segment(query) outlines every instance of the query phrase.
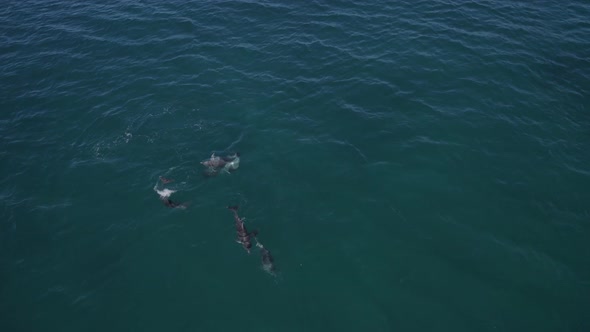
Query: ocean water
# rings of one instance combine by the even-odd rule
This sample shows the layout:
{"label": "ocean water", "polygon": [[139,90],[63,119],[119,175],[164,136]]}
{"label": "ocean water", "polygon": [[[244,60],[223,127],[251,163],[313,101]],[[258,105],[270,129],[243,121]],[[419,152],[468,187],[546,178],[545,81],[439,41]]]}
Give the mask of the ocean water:
{"label": "ocean water", "polygon": [[[0,331],[590,331],[590,4],[585,0],[259,1],[27,1],[5,0],[0,9]],[[278,275],[265,273],[257,249],[249,255],[235,241],[233,217],[225,206],[237,204],[247,226],[273,254]],[[206,178],[199,163],[214,152],[221,156],[240,151],[240,168],[234,172]],[[169,198],[187,204],[187,209],[169,209],[159,199],[155,189],[175,191]],[[168,184],[157,183],[160,175],[175,180]]]}

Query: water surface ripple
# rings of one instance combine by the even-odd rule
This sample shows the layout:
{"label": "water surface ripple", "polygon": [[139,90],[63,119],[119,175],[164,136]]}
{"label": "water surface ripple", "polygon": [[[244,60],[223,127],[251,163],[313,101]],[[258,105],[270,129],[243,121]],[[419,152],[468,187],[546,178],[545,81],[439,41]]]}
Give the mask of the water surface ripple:
{"label": "water surface ripple", "polygon": [[[98,3],[58,0],[5,1],[0,9],[0,294],[0,331],[213,331],[440,330],[465,331],[590,331],[587,309],[590,305],[589,193],[590,179],[590,5],[584,1],[493,1],[489,0],[349,1],[105,1]],[[274,279],[262,272],[257,251],[248,256],[235,244],[228,204],[239,204],[250,229],[259,229],[262,241],[273,251],[280,274]],[[239,150],[244,158],[237,173],[205,179],[197,162],[216,152],[221,154]],[[173,179],[174,198],[190,205],[185,211],[165,209],[152,189],[162,175]]]}

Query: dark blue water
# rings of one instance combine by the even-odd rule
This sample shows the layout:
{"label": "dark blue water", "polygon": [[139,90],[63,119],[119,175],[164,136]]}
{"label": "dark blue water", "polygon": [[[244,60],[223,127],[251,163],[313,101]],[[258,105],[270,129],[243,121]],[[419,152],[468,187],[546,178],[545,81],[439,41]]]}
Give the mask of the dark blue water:
{"label": "dark blue water", "polygon": [[[590,331],[590,112],[590,4],[586,1],[298,1],[114,1],[102,2],[6,0],[0,10],[0,331]],[[249,255],[237,244],[230,204],[240,204],[240,214],[274,256],[277,276],[263,272],[257,249]],[[240,169],[232,173],[205,178],[200,162],[214,152],[221,155],[241,151]],[[154,187],[175,190],[172,200],[189,204],[187,209],[168,209],[159,199]],[[160,175],[176,181],[158,185]]]}

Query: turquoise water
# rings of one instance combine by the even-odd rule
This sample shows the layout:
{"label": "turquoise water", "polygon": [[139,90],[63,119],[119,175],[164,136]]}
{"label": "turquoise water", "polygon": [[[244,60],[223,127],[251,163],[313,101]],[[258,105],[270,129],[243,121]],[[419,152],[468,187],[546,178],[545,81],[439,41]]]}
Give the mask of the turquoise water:
{"label": "turquoise water", "polygon": [[[0,12],[0,331],[590,331],[590,149],[590,5],[585,1],[300,1],[110,1],[98,4],[69,1],[5,1]],[[248,228],[260,230],[260,240],[272,251],[278,271],[276,278],[263,272],[257,250],[249,256],[235,241],[235,228],[227,204],[239,204]],[[221,155],[241,151],[241,166],[235,173],[206,178],[199,162],[215,152]],[[172,199],[190,204],[186,210],[166,208],[153,190],[160,176],[174,178]]]}

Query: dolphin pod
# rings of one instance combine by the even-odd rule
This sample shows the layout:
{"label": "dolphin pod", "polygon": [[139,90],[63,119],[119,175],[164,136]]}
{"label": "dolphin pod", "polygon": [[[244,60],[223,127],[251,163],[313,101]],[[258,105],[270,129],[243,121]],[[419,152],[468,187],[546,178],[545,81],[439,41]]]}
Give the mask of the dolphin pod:
{"label": "dolphin pod", "polygon": [[[239,216],[238,211],[239,206],[227,206],[227,209],[233,213],[235,229],[237,235],[236,242],[240,244],[249,255],[252,247],[252,237],[256,242],[256,246],[260,252],[262,265],[262,269],[266,272],[274,276],[276,275],[276,271],[273,258],[269,250],[262,245],[257,236],[259,232],[256,230],[249,233],[244,222],[245,218]],[[214,176],[220,173],[230,173],[236,171],[240,165],[240,155],[237,151],[236,153],[223,157],[216,156],[214,152],[208,159],[199,162],[205,167],[204,175],[208,176]],[[159,181],[154,188],[163,204],[170,208],[178,208],[185,209],[188,203],[179,203],[171,200],[170,197],[177,190],[165,189],[160,189],[160,184],[165,185],[174,182],[174,180],[166,177],[160,176]]]}

